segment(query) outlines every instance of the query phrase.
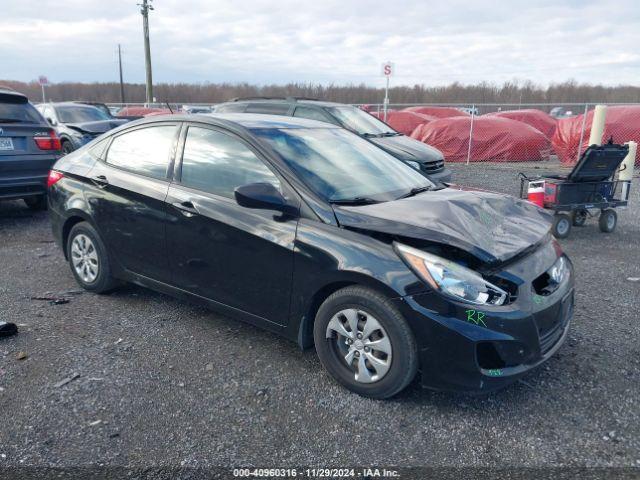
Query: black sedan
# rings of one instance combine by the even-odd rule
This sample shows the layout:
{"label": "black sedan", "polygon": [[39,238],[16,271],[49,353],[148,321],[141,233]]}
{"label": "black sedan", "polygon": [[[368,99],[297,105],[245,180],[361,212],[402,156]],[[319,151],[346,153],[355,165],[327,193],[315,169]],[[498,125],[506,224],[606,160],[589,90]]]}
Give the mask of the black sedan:
{"label": "black sedan", "polygon": [[361,395],[386,399],[403,389],[421,369],[423,384],[433,389],[478,392],[501,388],[548,359],[564,342],[573,308],[573,276],[571,264],[549,232],[550,218],[542,209],[510,197],[482,191],[437,186],[410,167],[353,133],[317,121],[262,115],[158,116],[125,125],[58,161],[50,175],[49,205],[54,235],[63,250],[78,283],[88,291],[107,292],[123,280],[198,302],[224,313],[284,335],[304,347],[315,346],[322,364],[337,381]]}

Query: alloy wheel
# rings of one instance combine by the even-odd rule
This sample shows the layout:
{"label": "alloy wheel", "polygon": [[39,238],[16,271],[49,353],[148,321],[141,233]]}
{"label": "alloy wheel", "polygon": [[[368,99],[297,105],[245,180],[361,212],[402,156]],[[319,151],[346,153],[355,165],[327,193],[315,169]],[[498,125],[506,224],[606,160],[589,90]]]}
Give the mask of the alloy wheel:
{"label": "alloy wheel", "polygon": [[98,276],[99,268],[99,264],[97,251],[92,241],[87,235],[80,233],[74,237],[71,246],[71,254],[73,266],[75,271],[82,281],[89,284],[94,282]]}

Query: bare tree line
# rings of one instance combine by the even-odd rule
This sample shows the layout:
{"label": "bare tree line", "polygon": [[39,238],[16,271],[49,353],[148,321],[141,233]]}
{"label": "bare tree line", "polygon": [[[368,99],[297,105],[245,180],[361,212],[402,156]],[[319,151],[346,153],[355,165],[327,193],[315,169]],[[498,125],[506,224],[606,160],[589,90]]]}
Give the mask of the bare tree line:
{"label": "bare tree line", "polygon": [[[487,82],[480,82],[474,85],[463,85],[457,82],[444,86],[398,86],[390,89],[391,103],[465,103],[469,104],[496,103],[544,103],[561,105],[568,103],[640,103],[640,87],[627,85],[609,86],[581,84],[571,80],[542,88],[530,81],[521,82],[513,81],[499,85]],[[219,103],[235,97],[260,96],[289,96],[308,97],[347,103],[380,103],[384,95],[383,89],[364,85],[329,85],[298,83],[259,86],[246,83],[204,83],[200,84],[178,83],[159,83],[154,86],[154,94],[159,102],[186,103]],[[48,100],[56,101],[77,100],[108,102],[120,102],[120,87],[118,82],[93,83],[64,82],[49,85],[46,90]],[[37,102],[41,97],[41,89],[37,82],[23,82],[0,79],[0,85],[4,85],[26,94],[32,101]],[[125,102],[143,102],[145,97],[145,84],[126,83],[125,88]]]}

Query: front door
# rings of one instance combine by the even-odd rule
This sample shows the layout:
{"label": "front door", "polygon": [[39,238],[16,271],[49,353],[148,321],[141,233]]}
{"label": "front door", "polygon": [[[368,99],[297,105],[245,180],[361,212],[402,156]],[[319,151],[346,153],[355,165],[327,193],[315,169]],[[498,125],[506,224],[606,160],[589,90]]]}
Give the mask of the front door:
{"label": "front door", "polygon": [[171,184],[167,198],[168,217],[167,228],[168,251],[173,275],[172,283],[180,288],[280,325],[284,325],[288,316],[293,266],[293,250],[297,223],[297,219],[276,211],[250,209],[237,205],[234,196],[234,189],[242,185],[258,182],[269,182],[282,190],[284,184],[248,144],[233,134],[207,127],[190,125],[185,136],[179,180]]}

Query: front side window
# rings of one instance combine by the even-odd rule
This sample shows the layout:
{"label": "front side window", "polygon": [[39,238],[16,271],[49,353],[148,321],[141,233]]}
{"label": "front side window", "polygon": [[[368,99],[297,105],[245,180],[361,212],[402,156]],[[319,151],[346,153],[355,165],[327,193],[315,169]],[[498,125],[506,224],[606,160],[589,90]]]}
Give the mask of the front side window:
{"label": "front side window", "polygon": [[326,115],[325,115],[320,111],[316,109],[308,107],[296,107],[295,111],[293,116],[296,117],[303,118],[325,122],[329,122],[329,120]]}
{"label": "front side window", "polygon": [[177,127],[173,125],[163,125],[138,129],[116,136],[113,140],[107,153],[107,163],[139,174],[165,180],[176,133]]}
{"label": "front side window", "polygon": [[330,107],[326,109],[333,117],[337,119],[340,125],[361,135],[378,136],[382,136],[399,135],[392,128],[368,113],[358,108],[349,106],[342,107]]}
{"label": "front side window", "polygon": [[279,188],[279,181],[269,168],[241,141],[228,134],[210,129],[198,127],[189,127],[185,144],[182,164],[181,183],[186,186],[225,197],[234,198],[234,191],[237,187],[248,184],[262,182],[270,183]]}
{"label": "front side window", "polygon": [[55,106],[58,119],[62,123],[82,123],[86,122],[110,120],[110,118],[108,114],[96,107],[87,105],[86,106],[78,105],[71,105],[67,106]]}
{"label": "front side window", "polygon": [[409,193],[416,188],[432,189],[435,185],[412,168],[359,136],[339,128],[299,128],[297,129],[253,129],[254,133],[272,147],[307,186],[329,202],[345,202],[349,201],[378,202],[393,200]]}

